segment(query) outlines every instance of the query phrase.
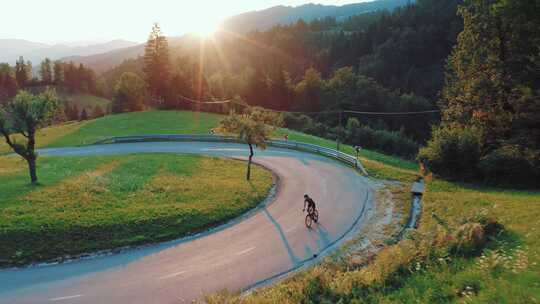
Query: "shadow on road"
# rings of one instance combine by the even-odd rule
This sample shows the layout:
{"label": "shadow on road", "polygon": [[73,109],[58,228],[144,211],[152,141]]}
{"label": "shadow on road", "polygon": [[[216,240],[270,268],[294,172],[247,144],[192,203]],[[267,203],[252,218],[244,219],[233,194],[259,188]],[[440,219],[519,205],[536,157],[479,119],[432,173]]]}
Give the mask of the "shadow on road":
{"label": "shadow on road", "polygon": [[284,245],[287,252],[292,263],[296,266],[300,261],[296,256],[293,251],[291,247],[281,226],[275,219],[268,211],[266,207],[262,209],[264,213],[274,226],[279,234],[280,237]]}
{"label": "shadow on road", "polygon": [[310,231],[310,235],[314,237],[318,247],[318,250],[321,251],[328,247],[331,243],[332,241],[330,238],[329,232],[327,230],[324,226],[324,225],[319,222]]}

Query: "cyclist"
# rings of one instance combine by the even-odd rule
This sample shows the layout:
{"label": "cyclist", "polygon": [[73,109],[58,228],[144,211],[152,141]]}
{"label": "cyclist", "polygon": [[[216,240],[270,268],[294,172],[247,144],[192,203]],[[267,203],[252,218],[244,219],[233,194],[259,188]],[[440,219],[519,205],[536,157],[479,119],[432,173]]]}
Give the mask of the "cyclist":
{"label": "cyclist", "polygon": [[313,199],[311,198],[306,194],[304,196],[304,207],[303,212],[306,211],[306,204],[307,206],[308,214],[312,214],[316,209],[316,205]]}

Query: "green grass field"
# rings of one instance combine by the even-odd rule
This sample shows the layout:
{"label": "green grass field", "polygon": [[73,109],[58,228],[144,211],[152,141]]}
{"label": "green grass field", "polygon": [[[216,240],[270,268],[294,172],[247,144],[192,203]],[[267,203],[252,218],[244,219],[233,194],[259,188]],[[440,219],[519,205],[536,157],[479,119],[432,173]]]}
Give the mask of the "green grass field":
{"label": "green grass field", "polygon": [[273,183],[273,178],[270,172],[259,167],[254,167],[252,182],[245,181],[245,166],[244,162],[215,158],[167,154],[90,157],[43,158],[37,163],[41,186],[33,187],[29,185],[25,164],[16,157],[0,157],[0,191],[2,198],[0,205],[0,266],[29,263],[100,250],[169,240],[197,232],[231,219],[254,207],[264,199]]}
{"label": "green grass field", "polygon": [[126,114],[112,115],[90,121],[86,123],[74,132],[58,138],[46,146],[55,147],[91,144],[99,140],[112,136],[146,135],[151,134],[206,134],[220,122],[220,116],[215,114],[171,111],[149,111],[147,112],[139,112]]}

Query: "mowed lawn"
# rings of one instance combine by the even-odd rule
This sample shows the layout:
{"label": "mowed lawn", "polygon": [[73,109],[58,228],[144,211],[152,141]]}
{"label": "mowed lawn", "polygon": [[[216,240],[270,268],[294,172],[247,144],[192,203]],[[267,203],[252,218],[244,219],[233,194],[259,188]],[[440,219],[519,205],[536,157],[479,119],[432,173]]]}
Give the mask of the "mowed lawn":
{"label": "mowed lawn", "polygon": [[201,231],[236,217],[254,207],[266,198],[273,183],[273,175],[268,171],[255,165],[251,182],[245,181],[245,162],[215,158],[168,154],[86,157],[42,158],[37,162],[41,186],[34,187],[29,185],[25,163],[17,157],[0,157],[0,262],[0,266],[17,265],[125,246],[136,245],[173,239]]}

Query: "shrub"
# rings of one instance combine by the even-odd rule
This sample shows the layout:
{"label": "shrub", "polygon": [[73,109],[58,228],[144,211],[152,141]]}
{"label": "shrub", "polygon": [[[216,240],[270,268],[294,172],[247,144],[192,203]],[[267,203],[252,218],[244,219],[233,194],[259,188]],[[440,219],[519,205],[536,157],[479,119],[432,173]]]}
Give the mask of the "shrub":
{"label": "shrub", "polygon": [[481,135],[479,131],[473,128],[454,125],[446,125],[435,128],[432,133],[432,138],[424,148],[420,149],[418,160],[426,167],[437,174],[452,179],[457,179],[464,180],[474,178],[478,176],[478,163],[480,159],[482,147]]}
{"label": "shrub", "polygon": [[297,115],[290,113],[285,113],[283,117],[284,122],[284,126],[287,128],[302,131],[307,126],[312,124],[313,122],[313,118],[312,120],[309,116],[303,115]]}
{"label": "shrub", "polygon": [[485,181],[490,183],[501,184],[521,183],[527,186],[538,186],[540,182],[540,161],[539,152],[524,149],[516,145],[507,145],[493,151],[480,160],[479,168]]}
{"label": "shrub", "polygon": [[346,137],[348,142],[354,145],[359,145],[363,147],[376,150],[398,156],[410,159],[414,159],[418,151],[418,144],[412,140],[402,135],[401,133],[384,130],[375,130],[368,126],[364,126],[360,127],[356,120],[351,119],[347,125]]}
{"label": "shrub", "polygon": [[311,118],[305,115],[297,115],[288,113],[283,116],[285,127],[313,135],[326,138],[332,140],[337,140],[339,132],[342,134],[341,138],[345,139],[345,143],[355,145],[359,145],[363,147],[398,156],[409,159],[414,159],[418,151],[418,145],[415,141],[404,136],[399,132],[383,130],[377,130],[367,126],[361,126],[359,121],[355,118],[349,119],[344,130],[338,127],[330,128],[326,124],[318,122]]}

